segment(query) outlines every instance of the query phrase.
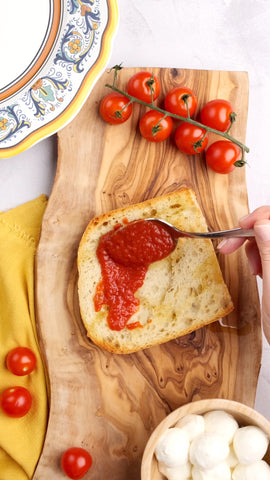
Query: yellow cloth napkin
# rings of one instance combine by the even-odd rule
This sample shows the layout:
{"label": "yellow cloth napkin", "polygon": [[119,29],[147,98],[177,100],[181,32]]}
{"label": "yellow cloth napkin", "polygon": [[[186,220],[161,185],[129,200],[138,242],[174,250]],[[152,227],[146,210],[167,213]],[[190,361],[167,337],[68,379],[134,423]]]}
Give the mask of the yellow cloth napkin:
{"label": "yellow cloth napkin", "polygon": [[[46,380],[40,354],[36,330],[34,304],[34,259],[39,239],[42,219],[47,203],[46,195],[41,196],[16,208],[0,213],[0,393],[7,388],[18,385],[29,389],[33,397],[32,407],[25,417],[17,418],[10,418],[0,408],[0,480],[27,480],[31,479],[41,452],[46,430],[48,404],[47,399]],[[19,377],[8,371],[5,364],[5,358],[8,352],[18,346],[25,346],[30,348],[35,352],[37,359],[37,367],[30,375]]]}

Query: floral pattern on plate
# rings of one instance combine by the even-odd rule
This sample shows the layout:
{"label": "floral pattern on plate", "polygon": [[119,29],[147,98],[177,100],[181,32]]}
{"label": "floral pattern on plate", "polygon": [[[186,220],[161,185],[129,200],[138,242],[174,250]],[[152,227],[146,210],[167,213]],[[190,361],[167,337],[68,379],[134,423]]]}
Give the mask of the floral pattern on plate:
{"label": "floral pattern on plate", "polygon": [[116,0],[62,0],[59,27],[54,45],[40,70],[21,90],[0,102],[0,158],[11,156],[22,151],[46,136],[54,133],[72,119],[84,102],[95,82],[106,66],[111,48],[111,41],[117,25],[118,16]]}

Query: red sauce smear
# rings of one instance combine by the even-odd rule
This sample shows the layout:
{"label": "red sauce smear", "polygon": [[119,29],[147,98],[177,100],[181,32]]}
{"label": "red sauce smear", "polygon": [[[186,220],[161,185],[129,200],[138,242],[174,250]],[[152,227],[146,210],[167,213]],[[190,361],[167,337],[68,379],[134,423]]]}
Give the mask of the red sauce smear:
{"label": "red sauce smear", "polygon": [[[166,228],[157,223],[150,221],[140,220],[128,224],[123,227],[111,230],[101,237],[97,250],[97,255],[101,266],[102,280],[97,286],[94,298],[95,311],[100,311],[103,305],[108,305],[109,309],[107,319],[109,327],[113,330],[121,330],[126,327],[129,328],[128,321],[139,308],[139,299],[134,296],[135,293],[143,284],[149,265],[154,262],[163,259],[173,251],[175,244],[173,239]],[[139,322],[130,323],[130,328],[137,328],[142,326]]]}

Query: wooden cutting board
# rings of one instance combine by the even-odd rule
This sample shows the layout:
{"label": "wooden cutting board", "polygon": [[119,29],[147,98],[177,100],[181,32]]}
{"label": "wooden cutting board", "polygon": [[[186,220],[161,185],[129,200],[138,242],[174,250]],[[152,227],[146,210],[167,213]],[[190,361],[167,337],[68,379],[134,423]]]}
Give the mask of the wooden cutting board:
{"label": "wooden cutting board", "polygon": [[[138,121],[145,108],[135,104],[132,119],[120,126],[110,126],[101,120],[98,113],[98,103],[108,91],[104,85],[112,80],[113,73],[104,73],[96,85],[81,111],[73,121],[58,134],[58,165],[55,182],[44,218],[36,262],[36,293],[39,335],[47,369],[50,389],[50,413],[44,447],[34,478],[36,480],[63,479],[59,464],[62,451],[72,446],[81,446],[89,450],[93,457],[93,465],[85,479],[137,480],[140,476],[140,463],[145,444],[156,425],[172,410],[190,401],[216,397],[234,399],[253,407],[261,358],[261,335],[259,302],[255,280],[249,273],[244,249],[228,257],[218,256],[220,264],[235,305],[235,310],[228,318],[174,341],[130,355],[116,355],[103,351],[88,340],[81,322],[78,303],[76,255],[81,236],[91,218],[103,212],[173,191],[185,185],[194,189],[210,230],[231,228],[236,225],[240,217],[248,213],[245,168],[238,169],[229,175],[218,175],[206,168],[203,156],[189,157],[180,153],[171,140],[155,145],[141,138],[138,131]],[[213,98],[224,98],[232,102],[238,115],[231,134],[240,140],[245,141],[248,104],[248,75],[244,72],[230,72],[166,69],[153,68],[153,72],[160,77],[163,94],[176,85],[184,85],[196,90],[200,105]],[[120,72],[118,86],[124,89],[128,79],[137,69],[125,69]]]}

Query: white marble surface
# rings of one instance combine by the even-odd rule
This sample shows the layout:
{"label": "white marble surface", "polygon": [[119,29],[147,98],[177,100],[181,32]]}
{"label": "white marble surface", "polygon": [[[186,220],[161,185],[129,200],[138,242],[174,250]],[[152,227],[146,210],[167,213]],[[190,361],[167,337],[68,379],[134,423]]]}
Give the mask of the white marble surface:
{"label": "white marble surface", "polygon": [[[109,67],[122,61],[125,67],[138,66],[149,66],[248,71],[250,84],[249,111],[246,143],[249,147],[251,152],[248,158],[247,181],[250,211],[264,204],[270,204],[270,180],[269,155],[266,143],[269,139],[270,121],[270,96],[269,92],[270,64],[270,37],[269,33],[270,15],[270,0],[118,0],[120,17],[118,32],[114,41]],[[56,139],[55,135],[38,143],[28,150],[14,157],[0,160],[0,210],[6,210],[23,203],[43,193],[49,195],[53,184],[56,168]],[[259,379],[255,408],[270,420],[270,347],[264,339],[261,373]],[[259,292],[262,284],[259,280]]]}

